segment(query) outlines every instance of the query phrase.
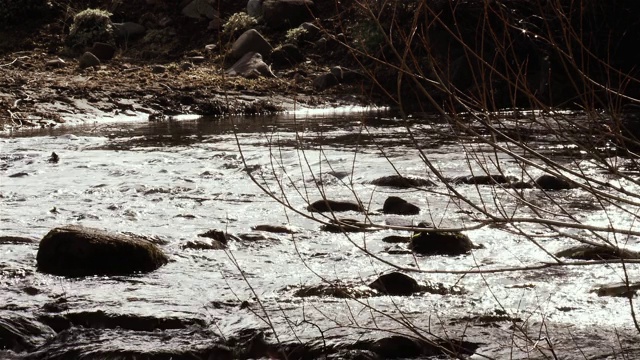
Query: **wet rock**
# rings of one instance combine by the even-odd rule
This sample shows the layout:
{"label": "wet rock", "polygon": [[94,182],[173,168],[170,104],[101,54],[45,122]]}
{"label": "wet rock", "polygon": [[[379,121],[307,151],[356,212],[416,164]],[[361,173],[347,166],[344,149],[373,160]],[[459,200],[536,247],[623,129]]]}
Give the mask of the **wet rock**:
{"label": "wet rock", "polygon": [[271,225],[265,224],[263,225],[257,225],[251,228],[254,230],[258,231],[262,231],[274,233],[287,234],[292,234],[296,231],[286,226]]}
{"label": "wet rock", "polygon": [[[425,255],[441,255],[454,256],[469,253],[474,247],[474,245],[466,235],[459,232],[414,232],[410,242],[409,247],[413,252]],[[421,225],[418,227],[426,227]]]}
{"label": "wet rock", "polygon": [[127,275],[139,272],[147,272],[152,271],[167,263],[168,259],[161,249],[151,242],[142,238],[124,234],[110,233],[103,230],[74,225],[69,225],[51,230],[40,242],[37,257],[37,267],[39,271],[55,275],[68,276],[115,275]]}
{"label": "wet rock", "polygon": [[323,199],[314,202],[307,207],[307,210],[311,212],[339,212],[350,211],[363,212],[364,210],[362,206],[354,202],[348,201],[337,201],[333,200]]}
{"label": "wet rock", "polygon": [[427,187],[436,185],[433,181],[427,179],[414,177],[406,177],[399,175],[391,175],[376,179],[370,182],[372,185],[389,187],[402,188]]}
{"label": "wet rock", "polygon": [[591,291],[601,297],[603,296],[618,297],[631,297],[635,296],[638,290],[640,290],[640,282],[631,282],[629,283],[621,282],[619,283],[610,284],[602,285],[598,286]]}
{"label": "wet rock", "polygon": [[265,0],[262,5],[263,19],[268,26],[275,29],[290,28],[296,27],[306,21],[310,21],[314,18],[313,14],[315,10],[314,3],[312,0]]}
{"label": "wet rock", "polygon": [[27,237],[18,236],[4,235],[0,235],[0,245],[7,244],[30,244],[37,243],[38,239]]}
{"label": "wet rock", "polygon": [[218,240],[202,241],[204,240],[195,240],[193,241],[189,241],[182,245],[181,246],[182,249],[205,250],[219,250],[226,249],[226,245]]}
{"label": "wet rock", "polygon": [[406,236],[390,235],[390,236],[385,237],[381,240],[384,241],[382,242],[395,244],[402,243],[409,243],[410,241],[410,237]]}
{"label": "wet rock", "polygon": [[407,296],[420,291],[420,287],[416,280],[405,274],[398,272],[394,272],[382,275],[368,285],[380,293],[388,295]]}
{"label": "wet rock", "polygon": [[260,53],[250,52],[246,54],[229,68],[226,72],[229,76],[241,76],[247,78],[256,78],[260,76],[271,77],[275,77],[269,66],[263,61]]}
{"label": "wet rock", "polygon": [[304,61],[304,57],[298,47],[292,44],[285,44],[275,49],[271,53],[271,59],[274,65],[280,67],[285,67],[292,66]]}
{"label": "wet rock", "polygon": [[132,22],[125,22],[123,23],[113,23],[114,33],[117,39],[122,40],[129,40],[141,37],[146,33],[146,28],[142,25]]}
{"label": "wet rock", "polygon": [[110,60],[114,57],[116,51],[116,47],[110,44],[101,42],[95,42],[92,47],[89,51],[93,54],[102,62]]}
{"label": "wet rock", "polygon": [[551,191],[559,190],[563,190],[572,189],[577,187],[574,183],[564,178],[560,178],[549,174],[544,174],[537,178],[533,181],[533,185],[541,189],[546,190],[553,190]]}
{"label": "wet rock", "polygon": [[228,244],[229,239],[230,240],[238,240],[238,238],[226,232],[220,230],[215,229],[209,230],[204,233],[200,234],[197,236],[209,238],[217,241],[225,245]]}
{"label": "wet rock", "polygon": [[420,208],[414,205],[399,197],[393,196],[389,196],[385,201],[383,207],[383,213],[387,214],[408,215],[415,215],[420,213]]}
{"label": "wet rock", "polygon": [[348,232],[363,232],[376,231],[380,229],[374,228],[366,224],[362,224],[362,222],[356,219],[337,219],[339,220],[330,219],[331,224],[326,224],[321,227],[321,230],[331,232],[337,233]]}
{"label": "wet rock", "polygon": [[31,351],[55,335],[54,331],[49,327],[28,316],[11,312],[2,311],[0,314],[0,349],[8,349],[17,352]]}
{"label": "wet rock", "polygon": [[561,257],[583,260],[604,260],[627,259],[640,259],[640,252],[617,248],[609,246],[578,245],[560,251],[554,255]]}
{"label": "wet rock", "polygon": [[273,48],[265,38],[255,29],[251,29],[244,32],[233,44],[231,49],[229,55],[232,60],[236,60],[242,58],[248,53],[258,53],[264,56],[268,56],[271,52]]}
{"label": "wet rock", "polygon": [[8,175],[8,177],[13,178],[17,178],[22,177],[29,176],[29,173],[25,172],[19,172],[17,173],[13,173],[15,174]]}
{"label": "wet rock", "polygon": [[313,81],[313,86],[316,91],[323,91],[334,86],[338,85],[339,83],[338,79],[332,74],[331,73],[327,73],[317,76]]}
{"label": "wet rock", "polygon": [[354,287],[354,286],[341,283],[334,283],[332,284],[323,284],[314,286],[304,287],[294,292],[294,296],[299,297],[324,297],[347,298],[361,298],[375,295],[375,293],[372,289],[363,287]]}
{"label": "wet rock", "polygon": [[39,320],[48,325],[57,332],[65,330],[75,326],[81,326],[86,328],[105,329],[103,328],[112,329],[118,328],[137,331],[149,331],[173,329],[184,329],[193,326],[205,326],[206,322],[198,318],[164,317],[147,316],[132,314],[118,314],[108,313],[101,310],[94,311],[66,312],[58,314],[40,315]]}
{"label": "wet rock", "polygon": [[450,181],[453,184],[486,185],[505,184],[515,183],[520,180],[515,177],[502,175],[500,174],[496,174],[494,175],[476,175],[460,176],[452,178]]}
{"label": "wet rock", "polygon": [[87,51],[82,55],[78,58],[78,64],[80,68],[95,67],[100,65],[100,61],[95,55],[90,52]]}
{"label": "wet rock", "polygon": [[182,14],[187,17],[195,19],[200,19],[204,18],[213,19],[219,15],[215,8],[216,2],[215,0],[193,0],[185,6],[182,10]]}
{"label": "wet rock", "polygon": [[59,161],[59,156],[54,152],[52,152],[48,160],[49,163],[58,163]]}
{"label": "wet rock", "polygon": [[381,357],[385,359],[392,358],[413,358],[438,357],[444,356],[448,358],[452,357],[457,358],[466,358],[466,356],[471,355],[479,348],[480,344],[461,340],[451,339],[424,339],[412,338],[400,335],[393,335],[388,337],[376,340],[370,348]]}

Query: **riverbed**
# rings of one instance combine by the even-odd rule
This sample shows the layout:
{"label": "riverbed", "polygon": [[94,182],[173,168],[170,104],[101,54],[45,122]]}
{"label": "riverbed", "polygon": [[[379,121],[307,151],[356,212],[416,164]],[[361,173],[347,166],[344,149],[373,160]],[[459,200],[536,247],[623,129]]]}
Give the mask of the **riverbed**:
{"label": "riverbed", "polygon": [[[1,136],[0,234],[39,239],[56,226],[75,224],[143,235],[159,243],[172,262],[154,272],[132,276],[67,279],[35,271],[38,242],[0,245],[0,316],[48,317],[84,313],[178,319],[181,324],[198,324],[198,331],[188,325],[153,331],[135,331],[102,324],[95,333],[69,336],[68,348],[95,354],[107,350],[202,348],[213,341],[237,337],[250,330],[263,330],[268,343],[343,342],[378,338],[390,332],[409,334],[412,328],[422,335],[461,338],[479,344],[474,358],[544,358],[555,353],[561,358],[583,358],[581,351],[598,355],[619,353],[634,347],[638,335],[634,328],[629,299],[622,297],[600,297],[591,291],[596,285],[620,282],[625,276],[620,264],[551,267],[543,269],[462,274],[469,270],[520,268],[553,262],[549,255],[574,244],[569,236],[556,236],[540,225],[520,226],[537,241],[506,226],[478,226],[479,212],[453,196],[451,190],[420,160],[423,155],[447,178],[480,173],[483,163],[488,169],[523,179],[521,164],[470,138],[459,138],[438,116],[403,119],[385,111],[345,111],[316,114],[296,113],[270,117],[178,118],[153,123],[139,120],[17,131]],[[461,256],[417,256],[406,249],[406,245],[381,242],[388,235],[410,236],[412,232],[392,229],[346,234],[323,231],[313,217],[328,220],[306,210],[308,204],[324,196],[330,199],[360,201],[368,208],[368,215],[350,212],[339,216],[378,224],[413,225],[426,221],[440,228],[460,228],[480,248]],[[408,296],[378,296],[356,299],[293,296],[302,287],[336,282],[364,288],[379,275],[399,267],[421,283],[438,283],[463,290],[461,294],[442,295],[425,293]],[[579,189],[548,192],[526,188],[527,198],[542,210],[555,211],[551,198],[584,224],[638,229],[633,216],[612,205],[599,205],[589,192]],[[528,216],[533,212],[517,202],[506,187],[459,184],[453,189],[487,210]],[[531,144],[602,181],[611,181],[637,194],[640,188],[604,173],[579,152],[543,137]],[[226,250],[194,250],[183,246],[213,228],[238,236]],[[371,185],[372,180],[397,173],[432,180],[436,186],[418,189],[397,189]],[[380,211],[387,196],[399,196],[422,208],[419,216],[384,215]],[[23,352],[6,352],[17,357],[39,352],[63,354],[65,350],[43,338]],[[258,225],[287,226],[292,235],[253,230]],[[631,250],[640,250],[638,237],[624,236],[615,239]],[[502,316],[502,321],[482,323],[477,318],[488,315]],[[638,278],[638,265],[626,264],[630,278]],[[59,157],[58,163],[49,161],[53,152]],[[541,172],[531,167],[532,177]]]}

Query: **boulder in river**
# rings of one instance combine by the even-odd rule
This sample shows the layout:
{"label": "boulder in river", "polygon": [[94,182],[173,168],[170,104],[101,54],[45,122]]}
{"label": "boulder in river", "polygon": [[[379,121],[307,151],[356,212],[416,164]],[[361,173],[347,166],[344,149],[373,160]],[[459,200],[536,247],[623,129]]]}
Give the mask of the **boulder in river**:
{"label": "boulder in river", "polygon": [[563,190],[572,189],[577,187],[577,185],[571,181],[565,178],[562,178],[547,174],[544,174],[533,180],[533,185],[541,189],[546,190]]}
{"label": "boulder in river", "polygon": [[409,247],[413,252],[425,255],[441,255],[454,256],[469,253],[472,249],[476,248],[467,235],[460,232],[437,232],[414,232],[410,242]]}
{"label": "boulder in river", "polygon": [[385,201],[383,207],[383,213],[387,214],[408,215],[415,215],[420,213],[420,209],[418,206],[414,205],[399,197],[395,196],[389,196]]}
{"label": "boulder in river", "polygon": [[39,271],[49,274],[74,277],[79,276],[104,275],[127,275],[139,272],[149,272],[155,270],[168,262],[168,258],[158,246],[141,237],[116,233],[111,233],[103,230],[75,225],[70,225],[62,227],[54,228],[40,241],[37,257],[37,267]]}
{"label": "boulder in river", "polygon": [[369,284],[370,287],[383,294],[405,296],[410,295],[421,290],[420,286],[415,279],[405,274],[398,272],[392,272],[390,273],[381,275],[376,280]]}
{"label": "boulder in river", "polygon": [[364,211],[363,207],[359,204],[354,202],[348,201],[337,201],[333,200],[323,199],[324,200],[319,200],[312,203],[306,209],[311,212],[336,212],[351,211],[362,212]]}
{"label": "boulder in river", "polygon": [[450,180],[451,183],[456,184],[484,185],[507,184],[514,183],[520,180],[515,177],[511,176],[507,176],[500,174],[495,174],[493,175],[471,175],[461,176],[455,177]]}
{"label": "boulder in river", "polygon": [[372,185],[388,187],[403,188],[426,187],[436,185],[433,181],[427,179],[415,177],[406,177],[395,174],[397,175],[384,176],[371,181]]}
{"label": "boulder in river", "polygon": [[640,253],[635,251],[608,246],[598,246],[582,244],[580,245],[574,246],[560,251],[555,254],[558,257],[562,257],[583,260],[604,260],[627,259],[640,259]]}

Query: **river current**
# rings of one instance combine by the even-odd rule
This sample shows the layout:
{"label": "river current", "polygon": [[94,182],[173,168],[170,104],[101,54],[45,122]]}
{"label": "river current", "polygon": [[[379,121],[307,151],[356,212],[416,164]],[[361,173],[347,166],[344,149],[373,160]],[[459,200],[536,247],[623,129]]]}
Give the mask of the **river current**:
{"label": "river current", "polygon": [[[35,269],[38,243],[0,244],[0,313],[39,316],[51,312],[51,305],[64,298],[64,313],[91,312],[185,319],[204,323],[214,337],[227,338],[248,329],[264,329],[271,341],[315,341],[329,338],[340,341],[376,336],[385,331],[407,332],[406,326],[392,319],[407,317],[415,327],[441,333],[462,318],[499,313],[538,327],[545,323],[557,330],[584,334],[599,329],[601,343],[616,349],[616,333],[634,332],[629,300],[623,297],[600,297],[591,291],[596,285],[619,282],[625,277],[620,265],[557,267],[538,270],[476,274],[445,273],[451,271],[533,266],[552,261],[548,254],[526,237],[498,226],[485,226],[464,232],[474,243],[484,246],[465,256],[418,256],[406,251],[406,245],[381,242],[385,236],[412,234],[396,230],[343,234],[322,231],[320,224],[303,215],[317,216],[306,211],[307,204],[323,197],[345,201],[357,198],[369,208],[369,221],[384,224],[415,224],[425,220],[439,227],[461,228],[477,226],[471,208],[455,200],[445,186],[429,171],[415,145],[419,146],[433,164],[448,178],[478,172],[481,164],[521,178],[523,170],[512,159],[471,140],[452,137],[447,125],[434,118],[399,120],[387,113],[372,111],[215,119],[176,119],[160,122],[105,123],[13,132],[0,137],[0,234],[39,239],[54,227],[73,224],[144,235],[156,240],[172,261],[154,272],[127,277],[94,277],[71,279],[39,273]],[[377,296],[353,301],[328,297],[294,297],[295,289],[333,281],[364,287],[380,274],[392,269],[390,263],[402,268],[427,271],[409,273],[420,282],[436,282],[465,289],[462,295]],[[638,228],[629,215],[613,206],[598,207],[589,193],[578,189],[556,192],[552,196],[583,223],[605,227],[610,221],[623,227]],[[200,346],[209,340],[186,330],[166,335],[112,331],[106,340],[91,346],[117,348]],[[526,213],[503,188],[460,184],[455,190],[489,209]],[[210,229],[224,230],[243,239],[230,241],[228,250],[192,250],[182,246]],[[395,173],[432,179],[437,185],[423,190],[376,187],[370,181]],[[388,196],[399,196],[423,209],[415,216],[383,215],[379,210]],[[545,237],[546,228],[532,225],[525,230],[538,236],[538,242],[551,254],[574,244],[569,237]],[[498,355],[496,341],[512,339],[509,323],[492,330],[479,354]],[[576,165],[574,154],[557,143],[540,140],[539,148]],[[289,226],[295,234],[278,234],[252,230],[261,224]],[[579,168],[604,181],[612,181],[587,159],[580,159]],[[546,194],[529,188],[528,197],[543,209],[550,204]],[[637,236],[617,239],[631,249],[640,250]],[[567,358],[580,357],[565,343],[562,347]],[[628,265],[628,275],[638,277],[638,266]],[[364,220],[363,214],[345,213],[344,217]],[[53,151],[60,157],[57,163],[48,162]],[[470,332],[470,337],[481,341],[481,332]],[[556,335],[540,334],[537,341]],[[272,195],[257,186],[250,175]]]}

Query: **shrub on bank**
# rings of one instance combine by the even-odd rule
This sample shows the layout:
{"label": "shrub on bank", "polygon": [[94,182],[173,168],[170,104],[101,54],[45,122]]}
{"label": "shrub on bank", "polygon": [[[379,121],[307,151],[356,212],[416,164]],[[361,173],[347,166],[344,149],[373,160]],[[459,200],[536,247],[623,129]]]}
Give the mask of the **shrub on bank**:
{"label": "shrub on bank", "polygon": [[73,23],[70,28],[69,34],[66,39],[66,46],[75,51],[83,51],[86,47],[90,46],[95,42],[102,42],[111,44],[115,44],[115,36],[113,24],[110,19],[111,13],[100,9],[87,9],[75,15]]}

